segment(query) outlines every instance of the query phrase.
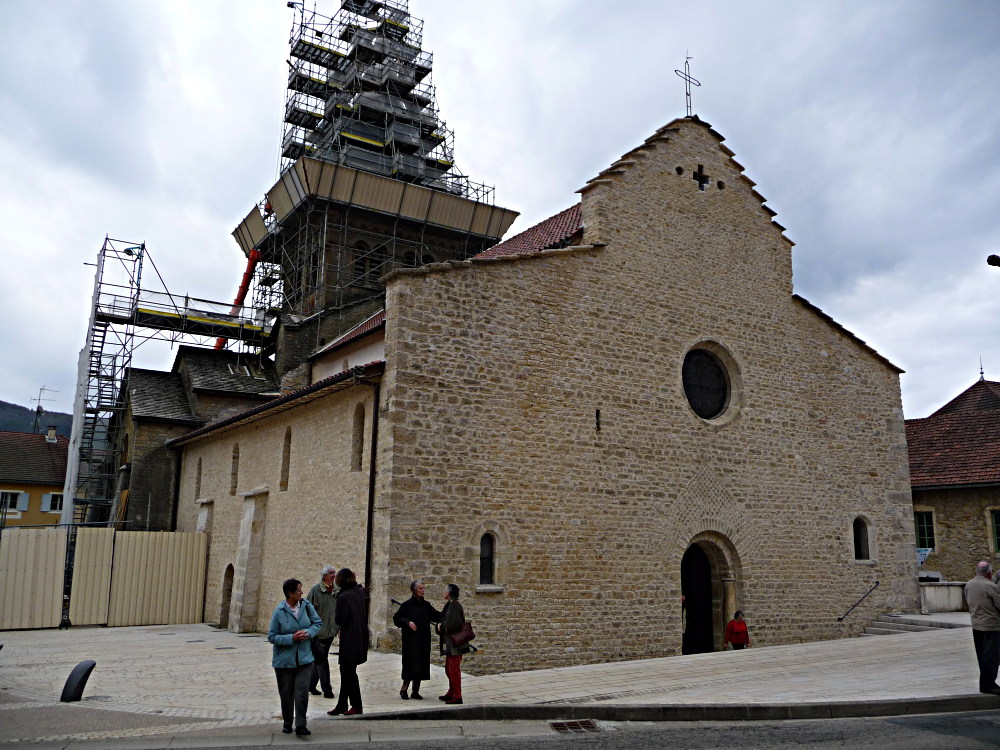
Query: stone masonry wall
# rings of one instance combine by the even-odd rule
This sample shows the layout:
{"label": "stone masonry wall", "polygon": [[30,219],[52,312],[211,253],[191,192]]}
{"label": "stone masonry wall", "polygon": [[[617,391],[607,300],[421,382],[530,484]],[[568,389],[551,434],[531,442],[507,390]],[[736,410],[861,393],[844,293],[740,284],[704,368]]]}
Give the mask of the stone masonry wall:
{"label": "stone masonry wall", "polygon": [[[398,274],[388,281],[384,429],[381,437],[374,576],[399,593],[413,577],[424,577],[434,598],[445,583],[456,582],[482,648],[463,668],[487,672],[671,655],[681,651],[680,559],[696,539],[725,564],[735,606],[744,609],[755,644],[769,645],[856,635],[877,613],[918,608],[912,521],[898,373],[864,346],[792,297],[790,247],[718,140],[703,125],[683,123],[627,156],[583,194],[584,242],[604,247],[548,252],[532,258],[456,264]],[[733,365],[734,406],[717,420],[696,417],[682,393],[681,366],[686,352],[696,345],[710,347]],[[498,538],[498,585],[478,588],[479,539],[487,531]],[[855,561],[851,528],[858,515],[869,524],[872,560]],[[373,597],[373,627],[388,639],[391,611]],[[836,621],[877,579],[883,584],[841,624]],[[699,169],[713,178],[703,192],[691,175]]]}
{"label": "stone masonry wall", "polygon": [[991,561],[995,568],[1000,567],[1000,553],[995,549],[991,524],[991,511],[1000,510],[1000,487],[976,489],[913,490],[913,505],[915,511],[933,511],[935,539],[934,553],[930,554],[921,569],[941,573],[944,580],[959,582],[969,580],[975,576],[975,564],[981,560]]}
{"label": "stone masonry wall", "polygon": [[[372,387],[356,386],[243,426],[214,434],[183,447],[177,530],[196,531],[200,513],[207,511],[207,531],[210,535],[205,617],[209,622],[218,622],[226,567],[236,565],[241,522],[246,502],[266,503],[266,519],[259,565],[260,599],[255,629],[265,633],[273,607],[281,600],[281,583],[289,577],[299,578],[307,591],[318,579],[323,564],[352,568],[363,581],[371,426]],[[356,405],[363,404],[365,415],[362,471],[351,469],[352,435]],[[281,490],[281,467],[287,428],[291,428],[287,490]],[[239,443],[239,463],[235,493],[231,492],[233,445]],[[199,459],[201,463],[200,494],[195,497]]]}
{"label": "stone masonry wall", "polygon": [[192,426],[143,421],[132,423],[128,431],[129,447],[129,459],[131,466],[126,531],[173,531],[176,466],[176,454],[164,445],[167,440],[181,435],[190,430]]}

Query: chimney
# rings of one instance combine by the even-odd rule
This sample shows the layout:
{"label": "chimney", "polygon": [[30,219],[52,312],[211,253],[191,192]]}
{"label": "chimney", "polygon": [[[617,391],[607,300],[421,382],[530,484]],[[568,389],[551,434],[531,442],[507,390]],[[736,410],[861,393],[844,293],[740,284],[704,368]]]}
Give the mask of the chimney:
{"label": "chimney", "polygon": [[55,425],[51,425],[47,427],[47,433],[45,439],[47,443],[56,443],[57,441],[56,431],[57,429]]}

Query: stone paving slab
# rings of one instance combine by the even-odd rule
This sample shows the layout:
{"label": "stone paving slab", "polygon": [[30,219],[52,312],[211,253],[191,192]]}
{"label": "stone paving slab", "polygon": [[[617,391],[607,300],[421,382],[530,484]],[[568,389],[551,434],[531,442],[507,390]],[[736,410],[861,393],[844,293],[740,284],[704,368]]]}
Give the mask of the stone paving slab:
{"label": "stone paving slab", "polygon": [[[444,724],[420,722],[429,731],[449,732],[447,717],[476,721],[469,707],[509,709],[497,717],[527,719],[533,724],[561,711],[586,713],[586,707],[605,707],[604,716],[651,716],[650,707],[670,708],[676,719],[684,706],[701,716],[706,706],[754,707],[759,714],[767,707],[784,716],[782,707],[797,706],[797,714],[808,714],[813,703],[830,715],[830,705],[879,702],[880,711],[891,710],[891,702],[955,699],[955,706],[973,706],[977,669],[970,629],[949,629],[697,655],[480,676],[464,675],[465,706],[446,707],[434,698],[447,687],[442,668],[432,665],[432,679],[422,686],[425,702],[399,700],[399,656],[373,652],[358,670],[365,703],[365,717],[328,717],[325,713],[335,702],[314,696],[310,700],[310,728],[331,737],[349,733],[371,737],[370,720],[397,716],[445,718]],[[280,723],[270,646],[261,634],[237,635],[202,624],[187,625],[2,632],[0,657],[0,742],[18,739],[48,742],[64,748],[68,741],[129,742],[128,747],[158,746],[143,740],[166,735],[202,740],[214,735],[246,738],[262,745]],[[60,704],[57,699],[72,668],[84,658],[98,662],[79,704]],[[75,713],[81,717],[104,715],[104,722],[84,718],[76,725],[62,721]],[[34,718],[47,711],[59,719],[41,723]]]}

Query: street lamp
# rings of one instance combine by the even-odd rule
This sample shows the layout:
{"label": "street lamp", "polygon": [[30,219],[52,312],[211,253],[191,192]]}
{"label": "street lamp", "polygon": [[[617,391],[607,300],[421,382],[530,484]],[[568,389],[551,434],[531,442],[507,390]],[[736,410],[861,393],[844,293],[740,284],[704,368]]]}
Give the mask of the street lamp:
{"label": "street lamp", "polygon": [[987,258],[987,264],[994,266],[1000,266],[1000,255],[992,254]]}

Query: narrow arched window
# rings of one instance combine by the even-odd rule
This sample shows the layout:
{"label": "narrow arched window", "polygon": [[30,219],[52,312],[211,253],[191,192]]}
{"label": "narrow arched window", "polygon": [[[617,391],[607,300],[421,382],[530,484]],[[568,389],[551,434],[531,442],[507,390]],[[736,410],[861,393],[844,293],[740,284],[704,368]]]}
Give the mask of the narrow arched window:
{"label": "narrow arched window", "polygon": [[237,443],[233,446],[231,467],[230,486],[230,495],[235,495],[237,491],[238,483],[239,462],[240,456],[239,444]]}
{"label": "narrow arched window", "polygon": [[856,560],[866,560],[870,559],[869,541],[868,534],[868,525],[862,517],[856,517],[853,522],[854,556]]}
{"label": "narrow arched window", "polygon": [[492,534],[486,533],[481,537],[480,546],[479,585],[491,585],[495,583],[495,539]]}
{"label": "narrow arched window", "polygon": [[362,467],[363,448],[364,444],[365,416],[365,409],[363,404],[359,403],[355,408],[353,426],[352,438],[351,471],[361,471]]}
{"label": "narrow arched window", "polygon": [[279,491],[286,491],[288,488],[290,459],[291,443],[291,429],[289,425],[285,431],[282,454],[281,472],[279,482]]}

